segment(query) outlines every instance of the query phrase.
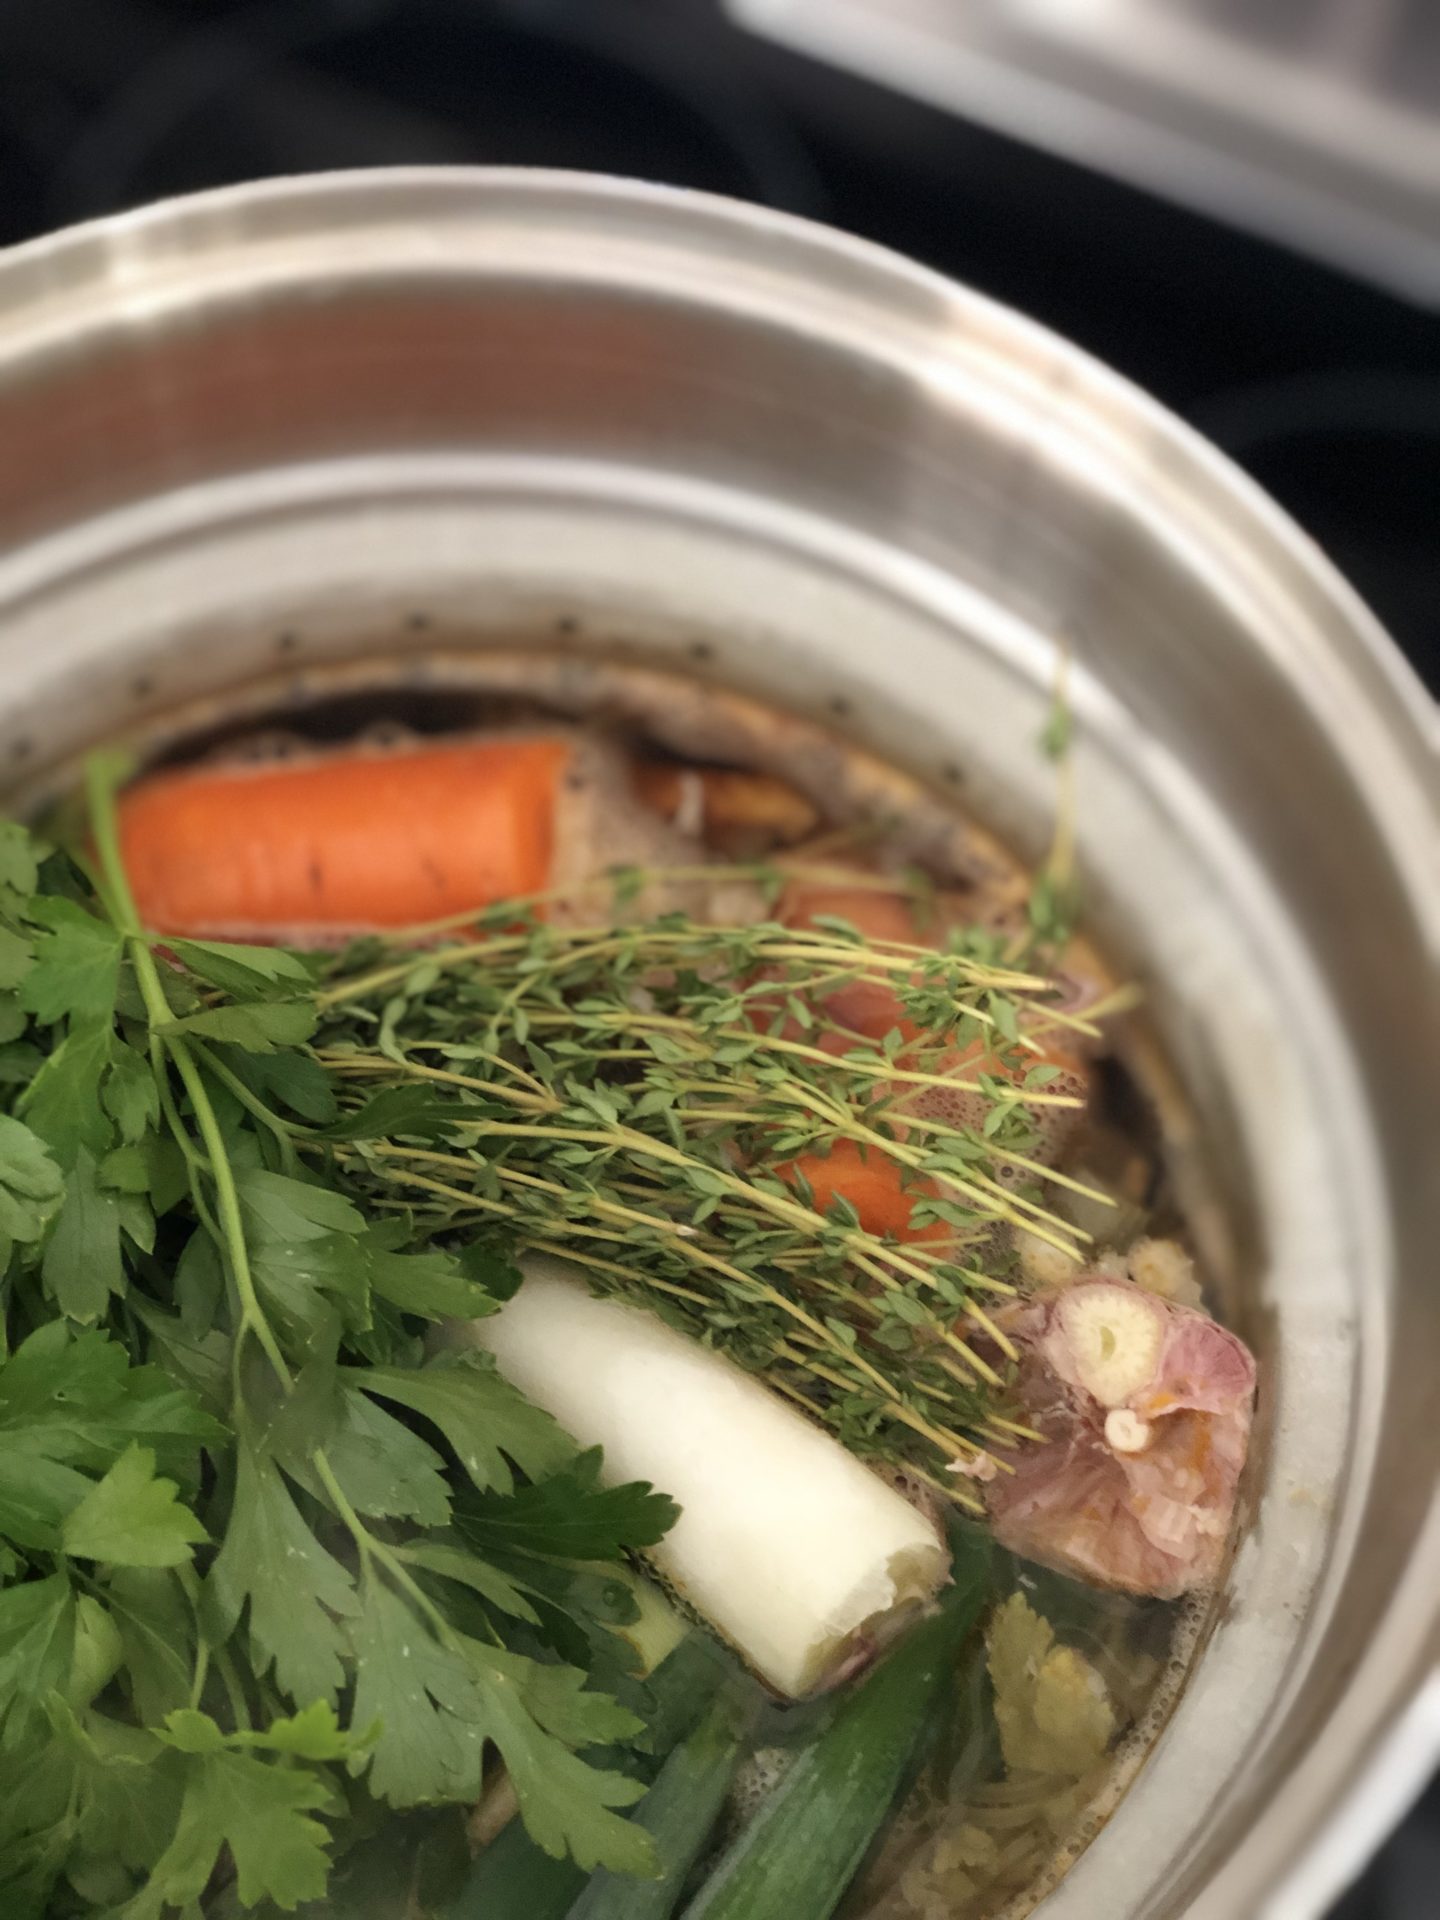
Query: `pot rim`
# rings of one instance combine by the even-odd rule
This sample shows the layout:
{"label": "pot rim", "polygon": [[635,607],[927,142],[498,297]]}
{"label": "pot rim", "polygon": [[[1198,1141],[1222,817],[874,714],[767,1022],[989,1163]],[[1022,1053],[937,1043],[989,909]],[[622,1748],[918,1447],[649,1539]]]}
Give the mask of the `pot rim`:
{"label": "pot rim", "polygon": [[[957,312],[969,311],[1043,346],[1048,357],[1102,390],[1116,395],[1153,430],[1184,449],[1266,523],[1267,530],[1340,606],[1357,644],[1380,675],[1419,745],[1432,757],[1440,753],[1440,711],[1414,667],[1374,613],[1314,539],[1237,463],[1137,383],[1024,311],[878,243],[813,219],[703,190],[574,169],[414,164],[281,175],[166,197],[125,211],[97,216],[0,250],[0,327],[13,322],[30,291],[52,294],[60,281],[69,296],[84,288],[64,272],[66,261],[98,248],[101,256],[90,287],[121,277],[103,272],[110,241],[143,241],[147,234],[172,231],[194,265],[193,245],[208,225],[223,246],[247,238],[242,219],[271,205],[316,205],[315,233],[336,229],[327,212],[358,195],[371,204],[377,191],[428,190],[467,196],[477,188],[499,188],[540,198],[556,194],[679,209],[705,220],[744,224],[783,243],[788,241],[922,289]],[[137,300],[142,289],[133,258],[127,258],[122,283],[126,295]],[[243,224],[227,228],[216,216],[241,215]]]}

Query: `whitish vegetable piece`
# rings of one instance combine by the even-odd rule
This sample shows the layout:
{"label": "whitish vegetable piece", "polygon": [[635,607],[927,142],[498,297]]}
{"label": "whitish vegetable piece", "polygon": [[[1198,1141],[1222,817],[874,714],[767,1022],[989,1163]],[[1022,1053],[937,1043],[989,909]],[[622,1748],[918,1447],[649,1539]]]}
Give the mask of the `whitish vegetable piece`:
{"label": "whitish vegetable piece", "polygon": [[1219,1571],[1248,1444],[1255,1365],[1243,1342],[1202,1312],[1161,1298],[1128,1282],[1092,1278],[1032,1302],[1009,1319],[1006,1329],[1021,1351],[1018,1386],[1027,1419],[1051,1444],[1019,1448],[1009,1457],[1015,1471],[994,1477],[984,1489],[996,1536],[1014,1551],[1089,1581],[1168,1599],[1211,1581]]}
{"label": "whitish vegetable piece", "polygon": [[996,1610],[986,1634],[988,1666],[993,1688],[995,1716],[1007,1773],[1038,1772],[1080,1778],[1101,1760],[1116,1730],[1116,1719],[1104,1683],[1094,1667],[1076,1649],[1056,1644],[1052,1626],[1017,1592]]}
{"label": "whitish vegetable piece", "polygon": [[867,1920],[981,1920],[1011,1908],[1010,1896],[1032,1881],[1094,1791],[1120,1722],[1101,1674],[1077,1649],[1059,1643],[1049,1622],[1018,1591],[993,1611],[986,1633],[987,1664],[1004,1776],[974,1787],[966,1807],[952,1810],[932,1839],[910,1854],[897,1883],[887,1882],[875,1902],[863,1908]]}
{"label": "whitish vegetable piece", "polygon": [[603,1446],[606,1475],[617,1482],[643,1477],[663,1487],[680,1503],[681,1517],[652,1555],[658,1569],[776,1691],[796,1698],[824,1684],[883,1633],[899,1609],[933,1595],[945,1578],[947,1555],[932,1525],[871,1471],[734,1364],[633,1307],[592,1296],[572,1267],[534,1255],[523,1262],[526,1282],[498,1314],[454,1329],[457,1337],[491,1349],[509,1378],[583,1444]]}

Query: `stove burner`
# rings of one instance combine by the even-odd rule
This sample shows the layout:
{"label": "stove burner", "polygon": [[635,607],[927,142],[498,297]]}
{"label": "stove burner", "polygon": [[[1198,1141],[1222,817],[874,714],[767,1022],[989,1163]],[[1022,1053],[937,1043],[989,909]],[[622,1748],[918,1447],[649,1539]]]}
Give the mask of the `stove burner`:
{"label": "stove burner", "polygon": [[1440,374],[1343,369],[1230,390],[1190,409],[1193,423],[1241,463],[1311,533],[1379,615],[1433,691],[1440,694],[1440,556],[1437,552],[1435,502],[1440,499]]}
{"label": "stove burner", "polygon": [[479,5],[450,0],[269,0],[178,35],[118,93],[70,152],[53,185],[49,212],[56,223],[201,187],[285,173],[416,162],[533,165],[621,173],[763,201],[791,211],[818,214],[824,197],[805,147],[732,57],[627,27],[619,14],[572,6]]}

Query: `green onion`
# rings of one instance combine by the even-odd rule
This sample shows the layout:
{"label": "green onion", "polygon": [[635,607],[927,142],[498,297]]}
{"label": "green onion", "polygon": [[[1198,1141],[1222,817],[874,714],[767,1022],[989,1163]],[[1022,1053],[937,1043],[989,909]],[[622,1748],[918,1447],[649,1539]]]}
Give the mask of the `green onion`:
{"label": "green onion", "polygon": [[652,1835],[660,1865],[660,1878],[644,1882],[603,1869],[594,1872],[566,1920],[667,1920],[674,1911],[686,1879],[720,1813],[741,1758],[755,1697],[754,1689],[725,1689],[714,1701],[687,1738],[671,1752],[654,1784],[630,1816]]}
{"label": "green onion", "polygon": [[918,1624],[840,1705],[813,1743],[801,1753],[755,1818],[728,1848],[684,1914],[684,1920],[829,1920],[899,1793],[924,1756],[939,1708],[954,1683],[956,1656],[978,1617],[987,1587],[988,1557],[978,1554],[965,1562],[936,1612]]}

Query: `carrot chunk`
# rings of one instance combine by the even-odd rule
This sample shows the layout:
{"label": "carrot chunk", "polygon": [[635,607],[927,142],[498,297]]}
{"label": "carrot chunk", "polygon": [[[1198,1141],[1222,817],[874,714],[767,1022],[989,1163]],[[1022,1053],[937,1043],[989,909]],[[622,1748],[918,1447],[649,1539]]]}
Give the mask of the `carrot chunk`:
{"label": "carrot chunk", "polygon": [[424,746],[405,751],[346,751],[272,765],[203,766],[144,777],[121,798],[120,829],[123,854],[141,916],[153,931],[191,937],[329,941],[359,932],[420,924],[542,890],[550,880],[559,787],[573,749],[562,739],[535,737]]}
{"label": "carrot chunk", "polygon": [[[791,884],[781,900],[780,917],[790,926],[813,926],[818,916],[844,919],[868,940],[915,945],[926,943],[917,929],[912,904],[905,894],[857,887]],[[832,991],[825,1000],[826,1012],[840,1027],[878,1041],[897,1027],[908,1041],[917,1035],[915,1025],[905,1018],[897,993],[882,980],[860,977]]]}
{"label": "carrot chunk", "polygon": [[877,1235],[892,1234],[904,1242],[944,1239],[950,1231],[939,1221],[918,1229],[911,1226],[911,1212],[920,1199],[935,1192],[934,1182],[912,1178],[908,1187],[901,1184],[906,1175],[896,1160],[876,1150],[863,1150],[855,1141],[840,1139],[826,1156],[808,1154],[777,1170],[781,1178],[800,1172],[813,1192],[816,1210],[825,1213],[837,1195],[852,1203],[864,1230]]}

